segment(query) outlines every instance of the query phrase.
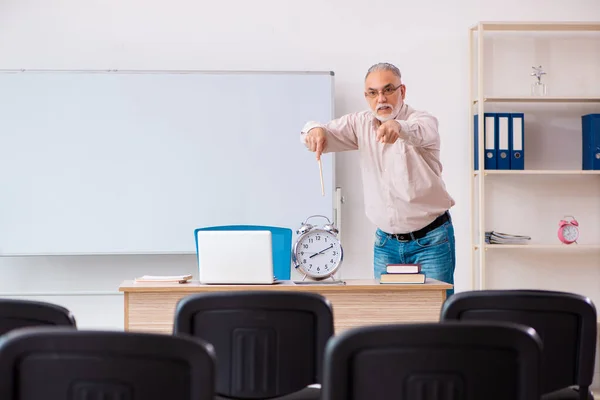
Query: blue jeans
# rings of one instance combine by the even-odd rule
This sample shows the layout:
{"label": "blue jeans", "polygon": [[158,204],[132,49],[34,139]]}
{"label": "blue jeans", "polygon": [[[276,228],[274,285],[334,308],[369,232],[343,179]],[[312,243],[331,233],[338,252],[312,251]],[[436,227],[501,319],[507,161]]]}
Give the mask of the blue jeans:
{"label": "blue jeans", "polygon": [[[378,228],[375,233],[374,248],[374,278],[379,279],[386,269],[386,264],[391,263],[421,264],[421,270],[426,276],[447,283],[454,284],[454,275],[456,259],[455,254],[455,241],[453,224],[451,220],[429,232],[422,238],[409,241],[400,241],[387,235]],[[446,291],[448,297],[454,293],[454,289],[450,289]]]}

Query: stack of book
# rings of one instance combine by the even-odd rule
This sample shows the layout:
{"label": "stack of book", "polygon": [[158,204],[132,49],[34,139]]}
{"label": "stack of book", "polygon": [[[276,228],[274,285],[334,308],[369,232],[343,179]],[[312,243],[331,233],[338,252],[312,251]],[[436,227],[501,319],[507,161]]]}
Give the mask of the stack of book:
{"label": "stack of book", "polygon": [[421,272],[421,264],[387,264],[386,272],[381,275],[380,282],[382,284],[396,284],[407,283],[412,284],[421,283],[421,284],[425,283],[426,278],[425,274]]}
{"label": "stack of book", "polygon": [[513,245],[524,244],[528,243],[531,239],[531,237],[523,235],[519,235],[503,233],[494,231],[490,231],[485,233],[485,240],[487,244],[509,244]]}

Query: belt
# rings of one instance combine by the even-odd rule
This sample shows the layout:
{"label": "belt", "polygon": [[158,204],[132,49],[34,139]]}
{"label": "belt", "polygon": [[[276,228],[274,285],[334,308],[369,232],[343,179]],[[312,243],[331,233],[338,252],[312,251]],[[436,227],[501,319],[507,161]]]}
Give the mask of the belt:
{"label": "belt", "polygon": [[426,234],[442,225],[446,222],[450,220],[449,213],[446,211],[432,222],[430,224],[419,230],[408,233],[394,234],[386,233],[387,237],[393,238],[400,241],[409,241],[418,239],[423,238]]}

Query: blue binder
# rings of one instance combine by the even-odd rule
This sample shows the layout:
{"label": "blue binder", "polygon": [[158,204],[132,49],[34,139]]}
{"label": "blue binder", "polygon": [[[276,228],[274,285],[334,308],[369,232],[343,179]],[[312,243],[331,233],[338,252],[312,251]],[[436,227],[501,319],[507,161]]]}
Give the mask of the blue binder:
{"label": "blue binder", "polygon": [[582,116],[582,170],[600,170],[600,114],[588,114]]}
{"label": "blue binder", "polygon": [[496,138],[497,160],[497,169],[502,170],[507,170],[511,169],[511,160],[510,137],[510,121],[511,113],[496,113]]}
{"label": "blue binder", "polygon": [[[495,132],[497,131],[497,125],[495,113],[484,113],[484,151],[484,169],[497,169],[497,141]],[[474,133],[475,137],[474,146],[474,150],[475,162],[474,169],[479,170],[478,157],[479,144],[478,137],[478,114],[474,114],[474,120],[475,126]]]}
{"label": "blue binder", "polygon": [[510,150],[511,156],[510,165],[512,170],[524,170],[524,113],[511,113],[510,118]]}

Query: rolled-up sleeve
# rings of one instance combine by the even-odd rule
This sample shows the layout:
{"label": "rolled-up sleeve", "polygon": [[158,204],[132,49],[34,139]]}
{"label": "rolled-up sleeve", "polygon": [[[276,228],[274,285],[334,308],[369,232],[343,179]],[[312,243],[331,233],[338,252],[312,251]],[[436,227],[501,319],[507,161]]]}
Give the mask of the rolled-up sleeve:
{"label": "rolled-up sleeve", "polygon": [[438,122],[437,118],[430,114],[425,112],[414,112],[405,120],[396,120],[400,126],[400,138],[410,145],[417,147],[421,147],[431,149],[439,149],[440,141],[438,129]]}
{"label": "rolled-up sleeve", "polygon": [[323,151],[323,153],[354,150],[358,149],[358,141],[355,126],[356,128],[356,116],[352,114],[348,114],[324,124],[314,121],[307,122],[302,129],[300,136],[300,142],[306,145],[305,138],[307,133],[312,129],[318,127],[323,128],[326,133],[326,145]]}

